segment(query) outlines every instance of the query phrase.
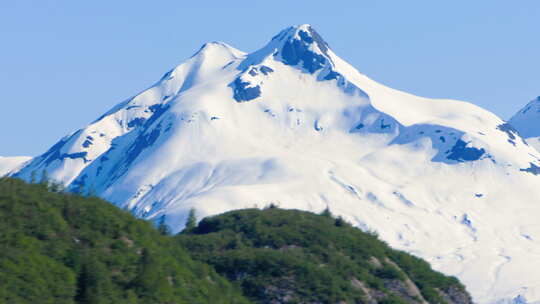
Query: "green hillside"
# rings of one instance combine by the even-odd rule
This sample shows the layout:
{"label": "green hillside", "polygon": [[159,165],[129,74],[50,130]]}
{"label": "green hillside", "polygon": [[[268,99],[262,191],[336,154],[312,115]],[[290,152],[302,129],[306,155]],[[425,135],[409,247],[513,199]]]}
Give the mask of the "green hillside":
{"label": "green hillside", "polygon": [[207,265],[192,260],[188,255],[171,237],[163,236],[147,222],[140,220],[104,201],[97,198],[87,198],[75,195],[48,191],[44,184],[27,184],[19,180],[2,178],[0,182],[0,303],[116,303],[248,303],[239,291]]}
{"label": "green hillside", "polygon": [[321,215],[301,211],[270,208],[264,210],[250,209],[235,211],[204,219],[197,225],[192,221],[191,228],[176,236],[167,236],[147,222],[140,220],[101,199],[60,192],[44,184],[28,184],[18,179],[0,178],[0,303],[87,303],[91,304],[112,303],[150,303],[154,304],[193,303],[239,304],[246,303],[340,303],[471,303],[470,297],[458,281],[431,270],[427,263],[408,254],[391,249],[374,235],[365,233],[328,213]]}
{"label": "green hillside", "polygon": [[213,265],[218,273],[241,285],[245,295],[256,303],[423,303],[471,303],[471,299],[457,279],[432,271],[428,263],[405,253],[391,249],[374,235],[365,233],[342,220],[334,218],[328,213],[321,215],[301,211],[269,208],[264,210],[250,209],[230,212],[202,220],[197,227],[185,231],[176,237],[179,243],[187,248],[195,259]]}

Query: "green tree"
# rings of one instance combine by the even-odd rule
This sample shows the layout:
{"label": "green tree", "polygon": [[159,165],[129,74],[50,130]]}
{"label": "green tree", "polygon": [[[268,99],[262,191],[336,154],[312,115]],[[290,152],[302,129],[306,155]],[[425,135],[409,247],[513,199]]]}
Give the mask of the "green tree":
{"label": "green tree", "polygon": [[138,273],[134,281],[133,285],[140,297],[149,303],[156,303],[159,301],[168,300],[172,300],[173,296],[171,284],[167,280],[167,275],[162,270],[159,260],[149,249],[145,248],[142,250]]}
{"label": "green tree", "polygon": [[166,223],[166,216],[164,215],[162,215],[159,220],[157,228],[161,235],[170,235],[170,230],[167,224]]}
{"label": "green tree", "polygon": [[332,218],[332,214],[328,206],[319,214],[326,217]]}
{"label": "green tree", "polygon": [[347,225],[346,221],[340,216],[336,218],[334,223],[336,227],[342,227]]}
{"label": "green tree", "polygon": [[185,230],[189,230],[194,229],[197,225],[197,223],[196,212],[194,208],[191,208],[186,222],[185,229]]}
{"label": "green tree", "polygon": [[272,202],[268,205],[267,205],[265,209],[275,209],[279,207],[274,203]]}
{"label": "green tree", "polygon": [[64,191],[64,185],[60,182],[55,181],[51,181],[49,184],[49,189],[52,193],[53,192],[59,193]]}
{"label": "green tree", "polygon": [[111,293],[112,285],[105,266],[101,263],[91,254],[87,254],[84,259],[77,281],[77,293],[76,300],[81,303],[90,304],[94,304],[111,303],[112,297]]}

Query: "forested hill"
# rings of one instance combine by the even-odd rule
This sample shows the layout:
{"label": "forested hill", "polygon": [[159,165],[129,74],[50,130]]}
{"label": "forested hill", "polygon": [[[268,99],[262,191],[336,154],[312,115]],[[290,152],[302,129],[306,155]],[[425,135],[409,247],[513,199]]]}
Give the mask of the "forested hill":
{"label": "forested hill", "polygon": [[113,303],[162,304],[183,303],[197,304],[212,303],[237,304],[250,303],[334,303],[345,304],[370,303],[471,303],[470,297],[457,280],[433,271],[426,262],[390,248],[373,234],[365,233],[327,212],[321,215],[300,211],[279,209],[272,206],[263,210],[249,209],[230,212],[214,217],[206,218],[175,236],[168,236],[145,221],[136,219],[130,214],[98,198],[65,193],[45,183],[29,184],[17,179],[0,178],[0,303],[86,303],[90,304]]}
{"label": "forested hill", "polygon": [[88,198],[66,193],[53,193],[43,184],[27,184],[20,180],[4,178],[0,180],[0,303],[58,303],[109,303],[113,304],[128,303],[249,303],[239,291],[207,265],[192,260],[186,252],[169,237],[161,235],[150,223],[136,219],[131,215],[104,201],[93,197]]}
{"label": "forested hill", "polygon": [[363,232],[339,218],[335,218],[327,211],[321,215],[295,210],[285,210],[272,207],[264,209],[245,209],[203,219],[197,227],[185,231],[177,236],[178,242],[189,250],[195,259],[211,264],[221,274],[241,285],[245,295],[257,303],[466,303],[472,303],[471,298],[456,278],[446,276],[432,270],[428,263],[403,252],[391,249],[373,234]]}

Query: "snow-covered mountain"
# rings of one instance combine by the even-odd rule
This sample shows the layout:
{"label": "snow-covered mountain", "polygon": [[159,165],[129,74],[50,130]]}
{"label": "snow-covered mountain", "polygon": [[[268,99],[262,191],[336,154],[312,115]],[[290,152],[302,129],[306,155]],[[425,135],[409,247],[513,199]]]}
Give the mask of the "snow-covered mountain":
{"label": "snow-covered mountain", "polygon": [[28,180],[32,172],[47,170],[49,176],[66,184],[71,190],[95,193],[143,218],[153,220],[164,218],[175,232],[182,228],[189,210],[194,207],[200,217],[240,208],[277,204],[281,207],[320,211],[327,207],[363,229],[375,230],[389,244],[427,259],[435,269],[460,277],[479,304],[500,301],[540,301],[540,189],[540,153],[524,142],[511,126],[492,113],[467,102],[422,98],[392,89],[373,81],[339,58],[309,24],[284,29],[260,50],[247,54],[219,42],[205,44],[195,55],[168,72],[150,88],[116,106],[92,123],[64,138],[42,155],[35,158],[14,175]]}
{"label": "snow-covered mountain", "polygon": [[19,170],[25,163],[31,159],[31,157],[22,156],[12,157],[4,157],[0,156],[0,177],[4,176],[10,173],[10,172]]}
{"label": "snow-covered mountain", "polygon": [[540,151],[540,96],[535,99],[531,101],[523,108],[514,115],[509,121],[510,124],[515,127],[520,134],[526,141],[530,145],[531,145]]}

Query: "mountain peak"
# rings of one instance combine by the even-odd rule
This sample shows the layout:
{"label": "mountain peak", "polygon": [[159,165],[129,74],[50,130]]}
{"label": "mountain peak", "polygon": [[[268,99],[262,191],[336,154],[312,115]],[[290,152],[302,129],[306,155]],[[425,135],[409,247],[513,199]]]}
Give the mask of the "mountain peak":
{"label": "mountain peak", "polygon": [[296,26],[291,26],[283,30],[273,37],[269,43],[258,51],[251,53],[248,57],[238,68],[244,70],[251,65],[259,64],[267,58],[272,57],[276,60],[288,65],[297,67],[311,74],[331,65],[333,65],[333,61],[329,52],[330,48],[321,36],[308,23]]}
{"label": "mountain peak", "polygon": [[[197,54],[170,71],[156,84],[115,107],[95,122],[62,139],[47,151],[9,175],[31,181],[33,172],[46,172],[49,177],[63,183],[68,190],[94,193],[143,218],[154,220],[165,217],[174,232],[180,231],[191,208],[196,208],[198,216],[214,215],[228,210],[278,203],[285,208],[321,211],[328,208],[365,230],[377,230],[383,239],[394,246],[407,249],[434,262],[438,270],[459,275],[471,288],[478,304],[522,295],[540,302],[540,270],[525,276],[516,275],[540,250],[537,214],[540,210],[540,191],[537,186],[540,175],[540,154],[524,143],[515,131],[494,114],[466,102],[422,98],[381,85],[365,76],[335,54],[310,25],[299,25],[283,30],[262,48],[246,55],[218,41],[205,44]],[[522,126],[531,131],[540,119],[539,101],[525,113],[531,117]],[[501,268],[501,256],[505,256],[502,274],[485,280],[486,269]],[[515,234],[498,238],[494,237],[507,230]]]}
{"label": "mountain peak", "polygon": [[244,55],[244,53],[225,43],[220,41],[212,41],[210,42],[204,43],[196,53],[192,55],[192,58],[200,55],[204,55],[208,54],[212,55],[216,53],[227,53],[233,56],[234,57],[239,57],[243,55]]}
{"label": "mountain peak", "polygon": [[282,45],[286,47],[286,42],[298,41],[303,43],[307,45],[315,44],[318,48],[318,49],[324,53],[328,52],[329,46],[324,40],[312,26],[308,24],[301,24],[303,25],[293,26],[289,27],[283,30],[277,35],[273,37],[272,41],[287,41]]}

